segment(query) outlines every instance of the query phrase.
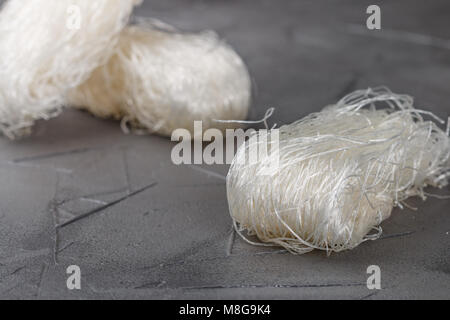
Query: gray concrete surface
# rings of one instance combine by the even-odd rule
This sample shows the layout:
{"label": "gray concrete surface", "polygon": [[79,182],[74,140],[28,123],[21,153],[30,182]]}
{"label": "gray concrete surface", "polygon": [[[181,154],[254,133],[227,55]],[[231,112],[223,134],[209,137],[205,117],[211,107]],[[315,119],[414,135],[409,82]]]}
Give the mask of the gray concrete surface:
{"label": "gray concrete surface", "polygon": [[[0,137],[0,299],[25,298],[57,299],[182,298],[322,299],[450,298],[450,200],[411,201],[418,211],[396,209],[391,218],[383,223],[384,238],[363,244],[354,250],[328,256],[319,251],[297,257],[278,250],[250,246],[233,235],[227,207],[225,183],[221,177],[227,173],[227,166],[174,166],[170,160],[171,142],[162,137],[123,135],[117,122],[97,119],[84,112],[69,109],[61,116],[48,122],[40,122],[30,138],[14,142]],[[260,118],[268,107],[277,107],[271,122],[289,123],[336,100],[353,89],[386,84],[393,90],[415,96],[418,105],[444,117],[450,116],[450,3],[445,0],[428,1],[412,0],[380,1],[353,0],[263,1],[241,1],[147,0],[135,14],[158,18],[186,30],[214,29],[242,55],[248,64],[256,85],[252,119]],[[382,31],[368,31],[365,27],[366,7],[375,2],[382,7]],[[69,291],[66,287],[66,267],[73,264],[80,265],[82,273],[82,290]],[[382,290],[371,291],[366,288],[366,269],[371,263],[381,267]],[[54,226],[116,200],[115,204],[68,225],[56,233]]]}

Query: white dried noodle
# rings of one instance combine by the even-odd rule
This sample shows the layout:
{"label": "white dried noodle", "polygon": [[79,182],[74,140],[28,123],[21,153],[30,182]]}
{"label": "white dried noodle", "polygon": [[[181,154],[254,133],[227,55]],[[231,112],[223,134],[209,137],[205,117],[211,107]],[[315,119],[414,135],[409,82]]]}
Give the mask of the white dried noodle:
{"label": "white dried noodle", "polygon": [[[227,193],[230,212],[240,235],[250,243],[256,244],[243,235],[245,229],[251,235],[256,235],[265,244],[279,245],[294,253],[303,253],[316,249],[325,250],[329,253],[354,248],[363,241],[375,239],[381,234],[380,222],[389,217],[394,206],[401,206],[408,197],[417,196],[426,197],[423,188],[427,186],[442,187],[447,185],[450,174],[450,140],[447,133],[442,130],[432,121],[425,121],[421,115],[430,116],[440,122],[444,122],[428,112],[415,109],[411,96],[395,94],[384,88],[357,91],[348,95],[337,103],[280,129],[279,150],[274,143],[268,146],[267,156],[252,164],[246,164],[243,158],[253,142],[258,144],[257,139],[251,139],[239,149],[227,176]],[[265,172],[275,160],[278,151],[279,165],[274,172]],[[375,230],[375,234],[367,235]]]}
{"label": "white dried noodle", "polygon": [[[126,24],[134,6],[142,0],[9,0],[3,6],[0,16],[0,131],[11,138],[27,134],[36,119],[47,119],[59,113],[67,90],[77,86],[85,80],[95,68],[107,61],[114,50],[118,35]],[[72,14],[79,14],[80,19],[79,30],[75,20],[70,26]],[[71,12],[74,8],[79,12]]]}
{"label": "white dried noodle", "polygon": [[150,23],[144,21],[137,25],[126,27],[121,34],[117,49],[107,64],[96,69],[88,80],[68,94],[68,104],[84,108],[96,115],[102,117],[122,118],[125,131],[129,126],[139,128],[146,132],[153,132],[170,136],[175,129],[184,128],[193,132],[193,120],[202,120],[204,130],[210,127],[221,128],[237,125],[213,122],[213,119],[246,119],[251,97],[251,82],[246,66],[238,55],[227,45],[219,40],[215,34],[211,32],[196,34],[185,34],[172,30],[163,30]]}

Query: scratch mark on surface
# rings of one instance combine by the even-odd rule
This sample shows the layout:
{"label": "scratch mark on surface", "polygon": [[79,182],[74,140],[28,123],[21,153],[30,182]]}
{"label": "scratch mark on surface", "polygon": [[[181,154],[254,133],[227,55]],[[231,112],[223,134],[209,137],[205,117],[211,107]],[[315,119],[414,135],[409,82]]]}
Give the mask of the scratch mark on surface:
{"label": "scratch mark on surface", "polygon": [[127,191],[130,192],[131,190],[130,178],[128,161],[127,156],[127,151],[124,149],[122,149],[122,157],[124,168],[126,183],[127,187]]}
{"label": "scratch mark on surface", "polygon": [[378,291],[374,291],[376,292],[373,292],[367,295],[360,298],[360,300],[364,300],[376,295],[377,293],[378,295]]}
{"label": "scratch mark on surface", "polygon": [[288,250],[282,249],[280,250],[271,251],[267,251],[259,252],[251,255],[259,256],[257,255],[266,255],[283,254],[288,254],[289,252]]}
{"label": "scratch mark on surface", "polygon": [[94,209],[87,212],[79,215],[65,222],[58,225],[57,224],[57,229],[59,229],[92,215],[96,213],[100,212],[121,202],[129,198],[145,191],[157,185],[157,183],[156,182],[151,184],[133,192],[128,194],[125,196],[113,201]]}
{"label": "scratch mark on surface", "polygon": [[58,256],[59,238],[59,231],[57,227],[55,227],[54,230],[54,237],[52,254],[53,260],[53,262],[56,266],[58,263]]}
{"label": "scratch mark on surface", "polygon": [[379,238],[380,240],[383,239],[396,238],[410,235],[416,232],[414,231],[411,231],[407,232],[394,234],[390,234],[384,235]]}
{"label": "scratch mark on surface", "polygon": [[97,193],[90,194],[83,196],[86,197],[91,197],[104,196],[113,194],[117,193],[126,192],[127,190],[127,188],[123,188],[119,189],[108,191]]}
{"label": "scratch mark on surface", "polygon": [[81,197],[80,200],[89,202],[97,204],[103,205],[107,204],[107,202],[95,199],[83,197]]}
{"label": "scratch mark on surface", "polygon": [[73,172],[73,170],[64,168],[54,167],[49,167],[32,164],[26,163],[16,163],[12,161],[6,162],[7,165],[11,165],[17,167],[29,168],[40,169],[54,170],[55,171],[58,173],[68,174],[72,174]]}
{"label": "scratch mark on surface", "polygon": [[68,155],[72,155],[76,154],[85,153],[92,151],[103,149],[103,147],[97,147],[95,148],[82,148],[65,151],[59,152],[50,153],[46,154],[31,156],[20,158],[15,159],[11,162],[16,163],[29,162],[39,160],[54,158]]}
{"label": "scratch mark on surface", "polygon": [[96,294],[100,294],[105,293],[109,294],[112,300],[116,300],[116,298],[114,294],[109,290],[103,290],[101,291],[97,289],[90,284],[87,284],[88,288],[93,292]]}
{"label": "scratch mark on surface", "polygon": [[42,249],[33,251],[27,251],[21,254],[15,255],[16,256],[0,261],[0,265],[6,265],[27,259],[41,256],[50,254],[50,249],[48,248],[44,248],[46,249]]}
{"label": "scratch mark on surface", "polygon": [[[59,231],[57,227],[58,222],[57,209],[55,204],[51,202],[49,205],[49,208],[51,212],[53,225],[54,233],[52,257],[53,257],[53,262],[55,265],[58,264],[57,256],[58,252],[59,236]],[[54,198],[53,202],[58,196],[59,190],[60,178],[59,174],[57,174],[56,176],[55,189]]]}
{"label": "scratch mark on surface", "polygon": [[143,267],[144,270],[151,270],[156,268],[179,267],[186,265],[191,265],[197,263],[202,263],[226,259],[231,258],[247,258],[250,256],[259,256],[279,254],[289,254],[289,251],[284,249],[273,251],[265,251],[256,253],[240,254],[232,254],[224,256],[218,256],[206,258],[192,259],[185,258],[177,260],[172,262],[158,263],[148,266]]}
{"label": "scratch mark on surface", "polygon": [[230,235],[228,239],[226,251],[226,256],[230,256],[232,254],[232,250],[234,245],[235,237],[235,230],[232,224]]}
{"label": "scratch mark on surface", "polygon": [[89,194],[87,194],[74,198],[68,198],[64,200],[57,204],[60,205],[65,204],[65,203],[82,199],[82,198],[87,199],[92,199],[96,197],[103,196],[111,195],[113,194],[127,192],[127,188],[126,187],[124,188],[101,192]]}
{"label": "scratch mark on surface", "polygon": [[361,25],[349,24],[345,27],[347,31],[352,34],[371,37],[375,38],[384,39],[409,43],[418,45],[435,47],[443,49],[450,50],[450,40],[435,37],[423,34],[421,34],[405,31],[400,30],[388,29],[383,28],[383,32],[373,32],[369,31]]}
{"label": "scratch mark on surface", "polygon": [[39,280],[37,286],[37,291],[36,296],[38,299],[41,293],[41,288],[43,283],[43,279],[48,267],[48,265],[44,263],[41,269],[40,275],[39,276]]}
{"label": "scratch mark on surface", "polygon": [[202,168],[202,167],[195,165],[189,165],[188,167],[192,168],[192,169],[203,173],[209,176],[215,177],[220,179],[226,181],[226,177],[220,174],[210,170]]}
{"label": "scratch mark on surface", "polygon": [[[64,204],[63,202],[61,203],[59,203],[53,207],[57,209],[57,221],[60,221],[62,217],[63,218],[69,218],[69,219],[75,216],[76,215],[72,212],[62,208],[60,206]],[[56,223],[55,228],[57,224],[58,223]]]}
{"label": "scratch mark on surface", "polygon": [[73,241],[69,243],[60,249],[59,248],[58,253],[60,253],[72,246],[75,242],[76,241]]}
{"label": "scratch mark on surface", "polygon": [[179,184],[173,187],[178,188],[194,188],[211,187],[222,187],[225,185],[222,183],[206,183],[202,184]]}
{"label": "scratch mark on surface", "polygon": [[133,289],[147,289],[160,288],[166,285],[166,281],[162,281],[158,282],[155,282],[145,283],[142,285],[136,287]]}
{"label": "scratch mark on surface", "polygon": [[329,284],[321,284],[287,285],[244,285],[240,286],[214,285],[196,286],[188,287],[182,287],[179,289],[188,290],[194,290],[215,289],[258,289],[263,288],[263,289],[286,288],[319,288],[342,287],[349,287],[366,286],[366,283],[347,283],[349,284],[341,283],[331,283]]}
{"label": "scratch mark on surface", "polygon": [[352,77],[338,93],[336,96],[337,99],[341,99],[343,97],[347,94],[355,89],[358,82],[359,75],[355,74]]}
{"label": "scratch mark on surface", "polygon": [[0,292],[0,296],[4,295],[10,292],[15,289],[24,284],[25,283],[17,283],[17,284],[9,288],[2,292]]}

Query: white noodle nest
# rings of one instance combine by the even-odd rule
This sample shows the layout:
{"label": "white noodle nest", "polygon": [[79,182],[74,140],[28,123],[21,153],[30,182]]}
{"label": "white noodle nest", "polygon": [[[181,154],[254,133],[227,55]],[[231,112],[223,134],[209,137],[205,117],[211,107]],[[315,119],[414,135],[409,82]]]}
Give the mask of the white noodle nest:
{"label": "white noodle nest", "polygon": [[212,32],[206,32],[198,34],[183,34],[173,30],[162,30],[147,22],[127,27],[121,33],[117,48],[108,63],[96,69],[87,81],[69,93],[68,104],[84,108],[101,117],[111,117],[123,120],[125,131],[129,126],[146,131],[170,136],[175,129],[184,128],[193,133],[194,121],[202,121],[203,129],[235,126],[216,122],[212,119],[232,119],[241,120],[246,119],[251,98],[251,81],[246,67],[241,58]]}
{"label": "white noodle nest", "polygon": [[[450,137],[432,121],[423,120],[424,115],[440,122],[444,122],[428,112],[415,109],[411,96],[395,94],[384,88],[357,91],[348,95],[337,103],[291,124],[280,127],[279,149],[274,143],[268,145],[269,150],[266,156],[253,163],[246,163],[245,157],[253,143],[258,143],[257,136],[272,134],[262,132],[253,137],[239,149],[227,175],[227,193],[230,212],[238,232],[249,243],[263,245],[279,245],[294,253],[300,254],[316,249],[325,250],[329,253],[354,248],[364,241],[378,238],[381,233],[380,223],[391,215],[392,207],[406,205],[405,200],[412,196],[420,196],[425,199],[423,188],[427,186],[442,187],[447,185],[450,174]],[[244,235],[244,231],[256,236],[262,242],[254,242]]]}
{"label": "white noodle nest", "polygon": [[[107,61],[114,51],[119,34],[127,23],[134,5],[140,4],[141,0],[27,0],[29,1],[9,0],[3,5],[0,17],[0,131],[11,139],[28,133],[35,120],[40,119],[48,119],[58,114],[65,100],[65,96],[68,90],[77,86],[86,80],[94,69]],[[71,13],[69,9],[76,6],[80,18],[79,29],[70,25]]]}

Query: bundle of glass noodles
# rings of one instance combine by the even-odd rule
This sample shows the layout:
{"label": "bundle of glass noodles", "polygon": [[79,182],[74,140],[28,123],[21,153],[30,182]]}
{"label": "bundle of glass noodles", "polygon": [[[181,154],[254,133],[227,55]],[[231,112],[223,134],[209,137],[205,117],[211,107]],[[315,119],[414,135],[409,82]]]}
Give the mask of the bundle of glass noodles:
{"label": "bundle of glass noodles", "polygon": [[[384,88],[357,91],[348,95],[335,104],[279,129],[279,142],[267,138],[274,130],[258,133],[239,148],[227,177],[227,193],[230,212],[238,232],[249,243],[263,245],[279,245],[294,253],[301,254],[315,249],[324,250],[330,253],[354,248],[364,241],[377,239],[382,233],[380,223],[389,217],[394,207],[403,207],[407,198],[414,196],[426,198],[425,187],[431,186],[440,188],[447,185],[450,175],[450,144],[448,124],[446,132],[439,128],[434,121],[426,121],[423,117],[446,123],[429,112],[413,108],[413,98],[407,95],[395,94]],[[266,154],[253,162],[247,161],[249,151],[262,141],[269,141]],[[244,232],[256,236],[261,242],[250,241]]]}
{"label": "bundle of glass noodles", "polygon": [[134,6],[139,5],[143,0],[8,0],[3,6],[0,15],[0,132],[12,139],[26,135],[36,120],[51,118],[59,114],[64,105],[85,108],[98,116],[124,119],[124,123],[152,132],[168,135],[176,128],[191,129],[194,120],[203,120],[205,128],[216,125],[211,119],[245,119],[250,105],[251,84],[247,69],[241,58],[228,46],[211,33],[186,34],[173,30],[160,30],[152,24],[127,25]]}

